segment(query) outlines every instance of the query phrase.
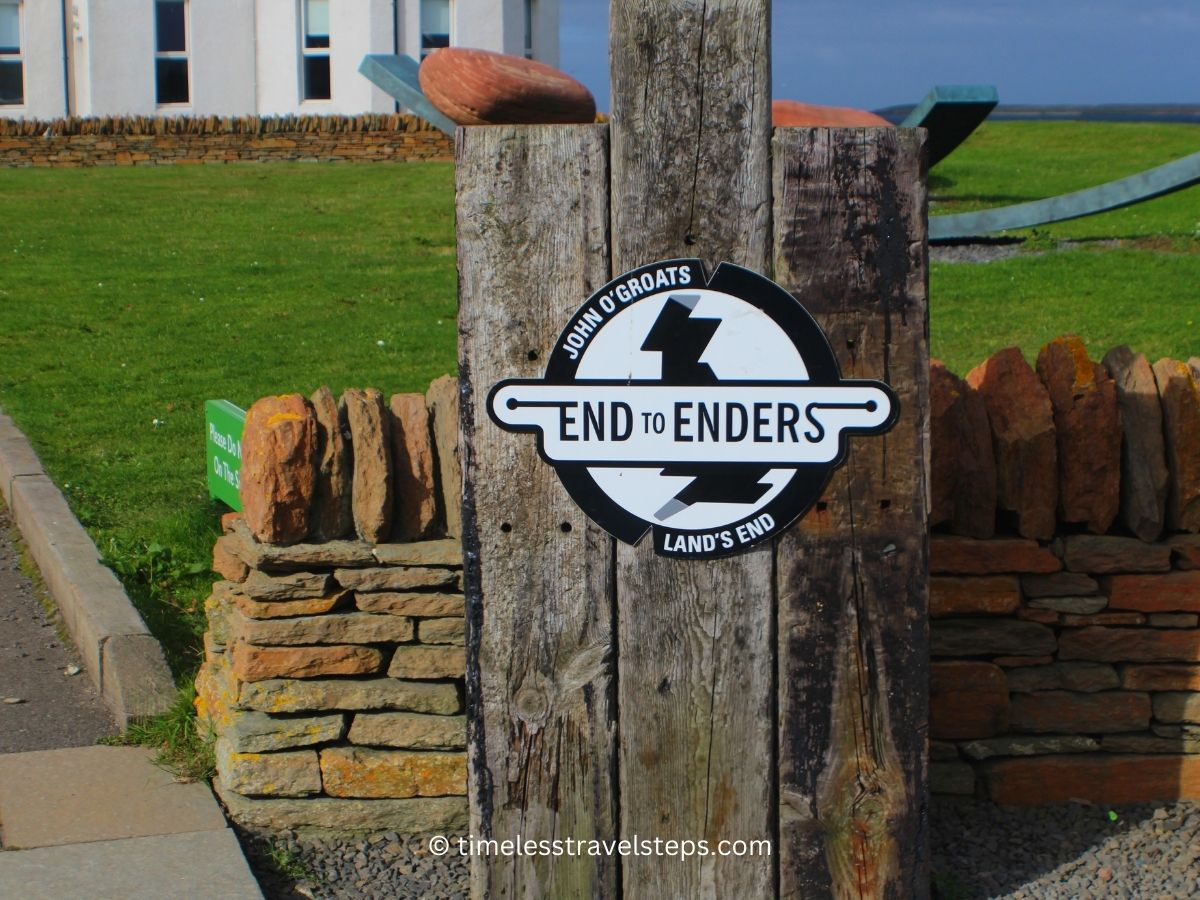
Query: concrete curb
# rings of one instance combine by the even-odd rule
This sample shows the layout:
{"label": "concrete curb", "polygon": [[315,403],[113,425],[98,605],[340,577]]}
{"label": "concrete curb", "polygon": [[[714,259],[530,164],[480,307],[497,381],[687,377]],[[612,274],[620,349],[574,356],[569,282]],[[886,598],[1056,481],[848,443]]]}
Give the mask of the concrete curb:
{"label": "concrete curb", "polygon": [[173,704],[177,693],[159,642],[151,634],[115,575],[101,563],[95,544],[71,512],[61,492],[46,475],[30,444],[8,416],[0,412],[0,491],[56,603],[92,679],[123,730],[132,718],[163,713]]}

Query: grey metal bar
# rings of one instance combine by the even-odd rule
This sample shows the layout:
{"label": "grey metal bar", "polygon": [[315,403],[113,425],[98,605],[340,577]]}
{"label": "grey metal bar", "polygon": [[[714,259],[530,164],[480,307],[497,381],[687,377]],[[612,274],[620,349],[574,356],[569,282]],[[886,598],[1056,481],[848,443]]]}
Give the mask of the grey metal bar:
{"label": "grey metal bar", "polygon": [[443,132],[453,135],[457,126],[430,103],[421,90],[418,78],[419,63],[410,57],[390,54],[370,54],[365,56],[359,68],[359,72],[405,107]]}
{"label": "grey metal bar", "polygon": [[900,124],[900,127],[925,127],[929,133],[927,142],[930,168],[952,153],[986,118],[998,103],[998,92],[993,85],[940,85],[933,88]]}

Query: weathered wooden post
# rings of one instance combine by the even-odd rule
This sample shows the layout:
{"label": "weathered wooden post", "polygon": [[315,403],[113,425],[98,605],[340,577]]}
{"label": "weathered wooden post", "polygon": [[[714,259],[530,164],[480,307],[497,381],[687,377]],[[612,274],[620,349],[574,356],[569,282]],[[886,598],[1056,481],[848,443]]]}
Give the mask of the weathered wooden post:
{"label": "weathered wooden post", "polygon": [[[924,177],[919,133],[882,130],[789,130],[770,135],[769,0],[612,0],[612,124],[460,129],[457,155],[465,550],[467,555],[469,743],[473,836],[493,840],[704,840],[709,855],[490,853],[472,859],[475,896],[613,897],[920,896],[927,891],[924,818],[926,355]],[[727,558],[698,561],[658,556],[649,535],[635,546],[615,541],[578,507],[530,437],[506,433],[488,418],[488,394],[502,379],[539,379],[567,319],[610,277],[658,260],[688,258],[736,264],[775,277],[818,316],[845,375],[889,382],[900,405],[900,418],[886,438],[852,439],[849,458],[808,520],[780,539]],[[721,855],[722,841],[770,841],[771,854]]]}

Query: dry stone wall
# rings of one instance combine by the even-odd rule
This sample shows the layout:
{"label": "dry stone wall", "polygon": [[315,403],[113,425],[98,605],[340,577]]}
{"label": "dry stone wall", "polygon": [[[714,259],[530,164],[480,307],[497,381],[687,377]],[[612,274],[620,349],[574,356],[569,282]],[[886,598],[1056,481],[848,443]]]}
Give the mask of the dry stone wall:
{"label": "dry stone wall", "polygon": [[1148,361],[1125,346],[1111,350],[1100,363],[1090,360],[1080,339],[1065,336],[1047,344],[1031,367],[1014,347],[999,352],[960,379],[935,360],[932,365],[931,552],[931,784],[935,792],[983,795],[1004,805],[1035,805],[1076,799],[1114,803],[1200,797],[1200,431],[1200,359]]}
{"label": "dry stone wall", "polygon": [[453,159],[453,139],[415,116],[395,114],[348,117],[291,116],[230,118],[140,117],[75,118],[52,120],[0,120],[0,167],[89,167],[216,164],[250,161],[350,161],[361,162]]}
{"label": "dry stone wall", "polygon": [[217,789],[235,819],[257,826],[350,830],[455,831],[467,825],[464,690],[465,655],[461,541],[447,532],[446,511],[461,506],[457,454],[457,379],[436,381],[429,394],[396,395],[387,405],[378,390],[347,391],[338,403],[324,387],[309,399],[297,394],[263,398],[249,409],[243,441],[243,514],[228,514],[214,549],[214,568],[221,576],[206,603],[205,661],[197,679],[197,711],[216,739]]}

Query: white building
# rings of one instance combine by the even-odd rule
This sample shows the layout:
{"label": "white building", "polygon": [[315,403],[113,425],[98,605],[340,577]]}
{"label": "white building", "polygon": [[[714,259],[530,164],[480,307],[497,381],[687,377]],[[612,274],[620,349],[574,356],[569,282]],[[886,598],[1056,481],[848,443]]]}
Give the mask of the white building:
{"label": "white building", "polygon": [[558,0],[0,0],[0,118],[47,118],[66,116],[143,115],[244,115],[388,113],[395,110],[395,101],[357,72],[364,54],[399,53],[419,58],[430,49],[449,45],[483,48],[558,64]]}

